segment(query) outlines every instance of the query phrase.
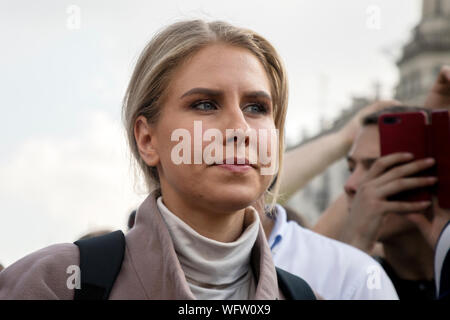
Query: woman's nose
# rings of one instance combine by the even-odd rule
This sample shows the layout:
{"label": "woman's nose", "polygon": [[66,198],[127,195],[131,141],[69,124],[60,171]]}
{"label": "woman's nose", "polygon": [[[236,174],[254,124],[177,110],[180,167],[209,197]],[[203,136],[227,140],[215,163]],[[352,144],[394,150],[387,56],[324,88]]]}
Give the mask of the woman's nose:
{"label": "woman's nose", "polygon": [[249,132],[251,128],[246,118],[244,113],[240,107],[241,106],[235,106],[228,109],[224,115],[223,114],[224,118],[225,142],[230,143],[232,142],[240,144],[244,142],[247,146],[249,138]]}

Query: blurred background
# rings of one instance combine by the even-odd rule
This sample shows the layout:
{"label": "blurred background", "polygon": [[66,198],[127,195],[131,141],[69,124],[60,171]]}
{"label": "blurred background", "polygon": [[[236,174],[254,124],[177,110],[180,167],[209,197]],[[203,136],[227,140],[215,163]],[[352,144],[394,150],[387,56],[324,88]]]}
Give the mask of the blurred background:
{"label": "blurred background", "polygon": [[[162,27],[181,19],[201,18],[208,20],[220,19],[257,31],[274,44],[286,63],[290,86],[289,110],[286,127],[288,147],[292,147],[341,123],[360,108],[377,99],[394,97],[408,103],[420,105],[440,66],[450,62],[450,0],[372,0],[234,1],[104,1],[10,1],[0,0],[0,23],[1,51],[0,68],[1,106],[0,131],[0,263],[7,266],[30,252],[57,242],[72,242],[85,233],[101,229],[126,229],[128,215],[146,196],[139,180],[134,179],[120,116],[122,99],[136,59],[148,40]],[[341,190],[347,171],[344,162],[338,162],[290,200],[290,204],[300,211],[312,223]]]}

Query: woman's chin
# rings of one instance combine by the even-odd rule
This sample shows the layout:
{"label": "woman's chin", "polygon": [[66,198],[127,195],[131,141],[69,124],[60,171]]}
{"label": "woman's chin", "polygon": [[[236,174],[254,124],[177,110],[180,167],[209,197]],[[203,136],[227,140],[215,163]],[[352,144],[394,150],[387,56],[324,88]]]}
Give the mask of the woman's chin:
{"label": "woman's chin", "polygon": [[209,198],[215,205],[216,210],[220,208],[224,211],[234,211],[241,210],[253,204],[257,200],[261,193],[255,187],[238,186],[229,185],[222,188],[215,188]]}

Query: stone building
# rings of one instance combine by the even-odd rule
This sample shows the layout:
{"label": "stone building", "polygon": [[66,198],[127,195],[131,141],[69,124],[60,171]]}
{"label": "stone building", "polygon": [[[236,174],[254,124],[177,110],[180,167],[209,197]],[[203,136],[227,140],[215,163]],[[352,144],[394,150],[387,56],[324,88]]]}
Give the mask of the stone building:
{"label": "stone building", "polygon": [[402,55],[397,64],[400,76],[400,80],[396,88],[396,98],[401,101],[407,104],[423,105],[427,92],[437,75],[440,69],[443,64],[450,64],[450,0],[424,0],[422,7],[422,17],[420,22],[413,30],[413,34],[411,40],[404,46]]}

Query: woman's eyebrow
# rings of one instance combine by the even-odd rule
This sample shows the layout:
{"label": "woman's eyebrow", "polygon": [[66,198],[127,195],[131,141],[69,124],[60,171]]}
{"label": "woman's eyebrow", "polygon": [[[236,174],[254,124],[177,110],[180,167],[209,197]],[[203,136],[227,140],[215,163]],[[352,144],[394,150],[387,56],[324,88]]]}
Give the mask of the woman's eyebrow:
{"label": "woman's eyebrow", "polygon": [[[202,94],[210,96],[215,96],[219,97],[224,95],[223,91],[213,89],[203,88],[198,87],[189,90],[183,94],[180,98],[181,99],[187,96],[193,95],[196,94]],[[248,98],[265,98],[269,100],[272,100],[271,95],[264,91],[246,91],[248,92],[244,92],[244,96]]]}
{"label": "woman's eyebrow", "polygon": [[272,101],[272,99],[271,95],[264,91],[248,91],[250,92],[245,92],[244,95],[249,98],[264,98],[269,100]]}
{"label": "woman's eyebrow", "polygon": [[189,90],[183,94],[180,98],[181,99],[187,96],[193,95],[196,94],[202,94],[212,96],[222,96],[223,94],[223,92],[219,90],[210,89],[197,87]]}

